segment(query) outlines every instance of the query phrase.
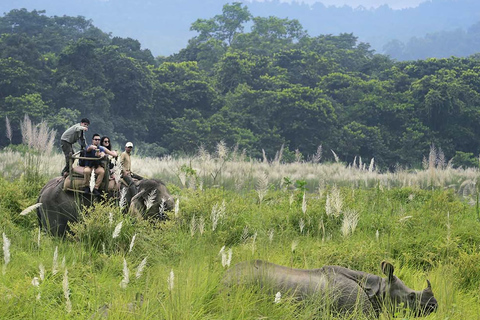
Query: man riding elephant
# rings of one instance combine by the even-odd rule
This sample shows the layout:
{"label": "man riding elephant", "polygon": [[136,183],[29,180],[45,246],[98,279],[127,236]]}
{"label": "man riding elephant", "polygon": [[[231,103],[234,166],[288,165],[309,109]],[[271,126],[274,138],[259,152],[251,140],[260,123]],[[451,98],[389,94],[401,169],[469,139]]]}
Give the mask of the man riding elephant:
{"label": "man riding elephant", "polygon": [[74,125],[69,128],[62,134],[61,139],[61,148],[64,154],[66,164],[61,173],[62,176],[67,176],[70,169],[69,164],[70,158],[74,152],[73,148],[73,144],[78,141],[83,150],[86,146],[86,143],[84,135],[84,131],[87,131],[90,124],[89,119],[83,118],[79,123]]}
{"label": "man riding elephant", "polygon": [[[81,159],[79,163],[80,166],[84,167],[83,171],[85,184],[87,185],[84,190],[85,193],[90,193],[90,188],[88,185],[91,175],[92,171],[94,171],[96,177],[95,184],[94,188],[92,192],[95,195],[101,195],[99,189],[104,177],[105,172],[105,168],[103,168],[98,160],[89,160]],[[100,135],[95,133],[92,137],[92,144],[88,146],[85,152],[85,157],[90,158],[96,158],[101,159],[107,154],[113,157],[117,157],[117,153],[106,148],[100,145]]]}

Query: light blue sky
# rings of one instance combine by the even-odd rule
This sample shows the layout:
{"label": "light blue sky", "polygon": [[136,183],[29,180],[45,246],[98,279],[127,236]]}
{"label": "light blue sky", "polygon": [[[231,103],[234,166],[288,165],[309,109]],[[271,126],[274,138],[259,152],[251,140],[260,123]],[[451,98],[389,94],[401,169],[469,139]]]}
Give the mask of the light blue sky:
{"label": "light blue sky", "polygon": [[[327,6],[333,5],[338,6],[348,5],[354,8],[361,6],[368,8],[374,7],[375,8],[380,6],[384,4],[388,4],[391,8],[396,9],[400,9],[410,7],[417,7],[420,3],[430,1],[428,0],[319,0],[294,0],[298,2],[302,2],[312,4],[316,2],[320,2]],[[293,0],[281,0],[281,2],[290,2]],[[249,0],[252,1],[263,1],[261,0]]]}

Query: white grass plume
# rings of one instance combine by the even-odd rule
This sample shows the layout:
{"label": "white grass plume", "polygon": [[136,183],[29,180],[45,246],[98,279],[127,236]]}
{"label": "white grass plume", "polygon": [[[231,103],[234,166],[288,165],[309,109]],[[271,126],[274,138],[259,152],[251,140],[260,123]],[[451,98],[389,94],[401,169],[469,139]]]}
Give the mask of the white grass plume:
{"label": "white grass plume", "polygon": [[122,228],[123,222],[124,221],[120,221],[115,228],[113,233],[112,236],[113,239],[117,238],[120,234]]}
{"label": "white grass plume", "polygon": [[317,150],[315,154],[313,155],[312,160],[313,163],[319,163],[322,157],[322,145],[319,145],[317,148]]}
{"label": "white grass plume", "polygon": [[268,160],[266,156],[265,150],[263,149],[262,148],[263,162],[266,164],[268,164]]}
{"label": "white grass plume", "polygon": [[375,169],[374,164],[374,158],[372,158],[370,162],[370,164],[368,170],[370,173],[374,172]]}
{"label": "white grass plume", "polygon": [[305,222],[303,218],[300,218],[299,223],[300,232],[303,233],[303,230],[305,226]]}
{"label": "white grass plume", "polygon": [[252,255],[253,255],[255,251],[256,245],[257,232],[255,232],[252,238],[252,245],[251,243],[252,251]]}
{"label": "white grass plume", "polygon": [[174,217],[177,218],[179,217],[179,199],[177,198],[175,202],[174,209]]}
{"label": "white grass plume", "polygon": [[358,222],[359,216],[358,212],[357,212],[353,210],[346,210],[344,213],[341,230],[343,236],[346,237],[352,234],[355,230]]}
{"label": "white grass plume", "polygon": [[90,190],[92,193],[95,187],[96,178],[95,171],[96,170],[92,169],[89,185]]}
{"label": "white grass plume", "polygon": [[155,201],[156,197],[157,190],[155,189],[153,189],[148,195],[144,202],[146,207],[147,212],[150,208],[151,208]]}
{"label": "white grass plume", "polygon": [[257,193],[259,198],[259,201],[261,204],[268,190],[268,175],[266,171],[264,171],[257,179],[257,181],[255,189]]}
{"label": "white grass plume", "polygon": [[232,248],[231,247],[228,251],[227,256],[227,258],[225,262],[226,266],[229,267],[231,263],[233,252]]}
{"label": "white grass plume", "polygon": [[127,188],[122,188],[120,191],[120,196],[119,205],[123,210],[127,204],[127,197],[126,199],[127,192]]}
{"label": "white grass plume", "polygon": [[135,242],[136,236],[136,234],[134,234],[131,241],[129,249],[128,253],[129,251],[129,254],[132,250]]}
{"label": "white grass plume", "polygon": [[6,125],[6,136],[9,140],[11,145],[12,139],[12,130],[10,122],[8,116],[5,117]]}
{"label": "white grass plume", "polygon": [[281,292],[277,292],[275,295],[274,303],[276,304],[280,303],[281,299]]}
{"label": "white grass plume", "polygon": [[40,262],[39,269],[39,276],[42,282],[45,278],[45,268],[43,264],[41,263]]}
{"label": "white grass plume", "polygon": [[147,257],[145,257],[140,263],[138,267],[137,268],[136,275],[136,279],[138,279],[142,276],[144,268],[145,268],[147,261]]}
{"label": "white grass plume", "polygon": [[241,242],[245,242],[248,238],[249,232],[248,226],[245,226],[242,233],[240,240]]}
{"label": "white grass plume", "polygon": [[33,147],[33,132],[32,123],[30,119],[27,114],[26,115],[25,113],[24,120],[20,122],[21,131],[22,135],[22,142],[30,147]]}
{"label": "white grass plume", "polygon": [[336,163],[337,163],[341,162],[339,160],[339,158],[336,153],[332,150],[331,151],[334,157]]}
{"label": "white grass plume", "polygon": [[40,283],[40,281],[38,277],[34,277],[31,282],[31,284],[35,287],[39,287]]}
{"label": "white grass plume", "polygon": [[182,186],[185,187],[186,185],[186,178],[187,180],[186,173],[182,171],[178,173],[178,177]]}
{"label": "white grass plume", "polygon": [[7,273],[6,272],[6,268],[10,261],[10,248],[11,242],[5,234],[5,233],[2,234],[3,238],[3,245],[4,259],[3,274]]}
{"label": "white grass plume", "polygon": [[205,228],[205,220],[203,216],[200,216],[200,217],[198,221],[198,229],[200,234],[203,235]]}
{"label": "white grass plume", "polygon": [[295,252],[296,249],[298,245],[298,240],[293,240],[291,244],[291,249],[292,253]]}
{"label": "white grass plume", "polygon": [[65,271],[62,284],[63,284],[63,291],[65,299],[65,302],[66,312],[69,313],[72,311],[72,305],[70,299],[70,294],[68,276],[68,271],[66,268]]}
{"label": "white grass plume", "polygon": [[129,279],[129,271],[126,260],[124,257],[123,262],[123,278],[119,284],[121,288],[126,289],[127,285],[128,287]]}
{"label": "white grass plume", "polygon": [[272,243],[274,236],[274,231],[275,230],[271,229],[268,234],[269,242]]}
{"label": "white grass plume", "polygon": [[159,206],[159,216],[161,217],[165,216],[164,215],[166,204],[166,202],[164,198],[163,199],[162,197],[161,202]]}
{"label": "white grass plume", "polygon": [[295,152],[295,162],[297,163],[301,163],[302,158],[303,156],[299,150],[300,149],[296,149]]}
{"label": "white grass plume", "polygon": [[172,291],[174,288],[174,279],[175,277],[173,269],[171,269],[169,276],[167,280],[168,288],[169,291]]}
{"label": "white grass plume", "polygon": [[53,257],[52,268],[52,274],[55,275],[58,271],[58,246],[56,246],[55,249]]}
{"label": "white grass plume", "polygon": [[121,173],[123,169],[123,167],[119,160],[115,160],[114,158],[114,166],[112,170],[112,171],[114,174],[115,183],[118,184],[120,181],[121,177]]}
{"label": "white grass plume", "polygon": [[31,282],[32,286],[33,286],[37,288],[38,292],[36,299],[39,300],[40,300],[41,296],[41,294],[39,290],[40,280],[38,277],[34,277]]}
{"label": "white grass plume", "polygon": [[333,216],[338,217],[339,217],[342,211],[343,204],[343,200],[341,196],[340,191],[337,187],[333,186],[329,194],[327,194],[326,203],[326,212],[327,216],[335,215]]}
{"label": "white grass plume", "polygon": [[303,194],[302,205],[302,211],[305,216],[307,209],[306,195],[305,191]]}
{"label": "white grass plume", "polygon": [[40,248],[41,238],[41,229],[39,226],[38,232],[37,243],[37,247]]}
{"label": "white grass plume", "polygon": [[408,215],[410,216],[405,216],[399,219],[399,222],[403,223],[404,222],[412,218],[414,216]]}
{"label": "white grass plume", "polygon": [[111,212],[109,212],[109,217],[108,215],[109,221],[109,222],[110,227],[113,223],[113,213]]}
{"label": "white grass plume", "polygon": [[232,249],[231,248],[227,251],[229,252],[225,252],[225,246],[223,246],[219,253],[221,255],[222,265],[224,267],[229,267],[230,265],[233,253]]}
{"label": "white grass plume", "polygon": [[212,208],[211,215],[212,227],[212,231],[216,231],[215,230],[218,224],[219,220],[225,216],[225,212],[226,208],[225,200],[223,200],[221,205],[219,206],[216,202]]}
{"label": "white grass plume", "polygon": [[281,162],[284,150],[284,145],[283,143],[279,151],[277,151],[273,161],[273,163],[278,164]]}
{"label": "white grass plume", "polygon": [[23,210],[20,214],[22,216],[24,216],[28,214],[36,209],[42,205],[42,203],[37,203],[35,204],[30,206]]}
{"label": "white grass plume", "polygon": [[228,154],[228,149],[226,144],[222,139],[218,144],[217,142],[216,151],[217,157],[221,160],[222,160],[226,158]]}
{"label": "white grass plume", "polygon": [[192,237],[194,236],[197,228],[196,218],[195,217],[195,213],[192,217],[190,224],[190,232]]}
{"label": "white grass plume", "polygon": [[332,201],[330,195],[331,194],[327,194],[326,199],[325,209],[326,211],[326,215],[329,216],[333,215],[334,211],[333,210]]}

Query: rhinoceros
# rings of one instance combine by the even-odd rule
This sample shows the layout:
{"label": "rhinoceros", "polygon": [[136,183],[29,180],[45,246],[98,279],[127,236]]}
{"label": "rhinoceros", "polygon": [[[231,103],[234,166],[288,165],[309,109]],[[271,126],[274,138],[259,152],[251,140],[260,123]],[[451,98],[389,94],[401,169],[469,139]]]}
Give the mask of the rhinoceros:
{"label": "rhinoceros", "polygon": [[[69,229],[68,222],[77,222],[80,210],[84,206],[91,206],[94,200],[92,196],[70,191],[63,190],[63,185],[65,178],[59,177],[51,180],[46,184],[40,192],[37,202],[42,204],[37,210],[38,221],[41,227],[51,234],[58,236],[64,236]],[[174,201],[163,182],[157,179],[145,179],[138,182],[138,185],[130,185],[127,189],[126,197],[127,205],[132,213],[137,216],[151,216],[159,213],[160,206],[163,206],[165,210],[169,210],[173,209]],[[154,193],[153,201],[147,210],[145,202]]]}
{"label": "rhinoceros", "polygon": [[224,285],[231,286],[236,284],[247,285],[257,285],[273,293],[278,292],[291,295],[298,300],[313,297],[321,300],[325,305],[329,305],[334,313],[345,314],[350,314],[354,312],[361,312],[368,317],[378,317],[385,307],[390,312],[395,312],[402,309],[408,310],[417,316],[423,316],[435,311],[439,305],[433,294],[429,280],[427,280],[427,288],[421,291],[415,291],[409,288],[393,274],[394,268],[392,264],[385,261],[381,262],[381,269],[387,278],[382,277],[360,271],[352,270],[339,266],[327,266],[317,269],[297,269],[283,266],[260,260],[240,262],[228,270],[223,279]]}

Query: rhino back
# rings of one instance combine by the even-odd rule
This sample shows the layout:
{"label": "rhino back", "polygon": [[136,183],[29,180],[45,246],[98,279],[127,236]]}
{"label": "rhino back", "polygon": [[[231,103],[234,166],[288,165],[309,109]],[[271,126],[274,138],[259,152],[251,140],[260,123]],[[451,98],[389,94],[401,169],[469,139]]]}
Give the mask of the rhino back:
{"label": "rhino back", "polygon": [[244,285],[255,284],[265,288],[271,292],[291,293],[297,299],[313,298],[324,304],[330,304],[333,308],[339,312],[353,312],[357,309],[365,314],[373,314],[374,310],[368,296],[355,281],[333,271],[336,270],[323,268],[317,269],[299,269],[282,266],[260,260],[240,262],[228,270],[224,278],[224,284],[230,286],[236,284]]}

